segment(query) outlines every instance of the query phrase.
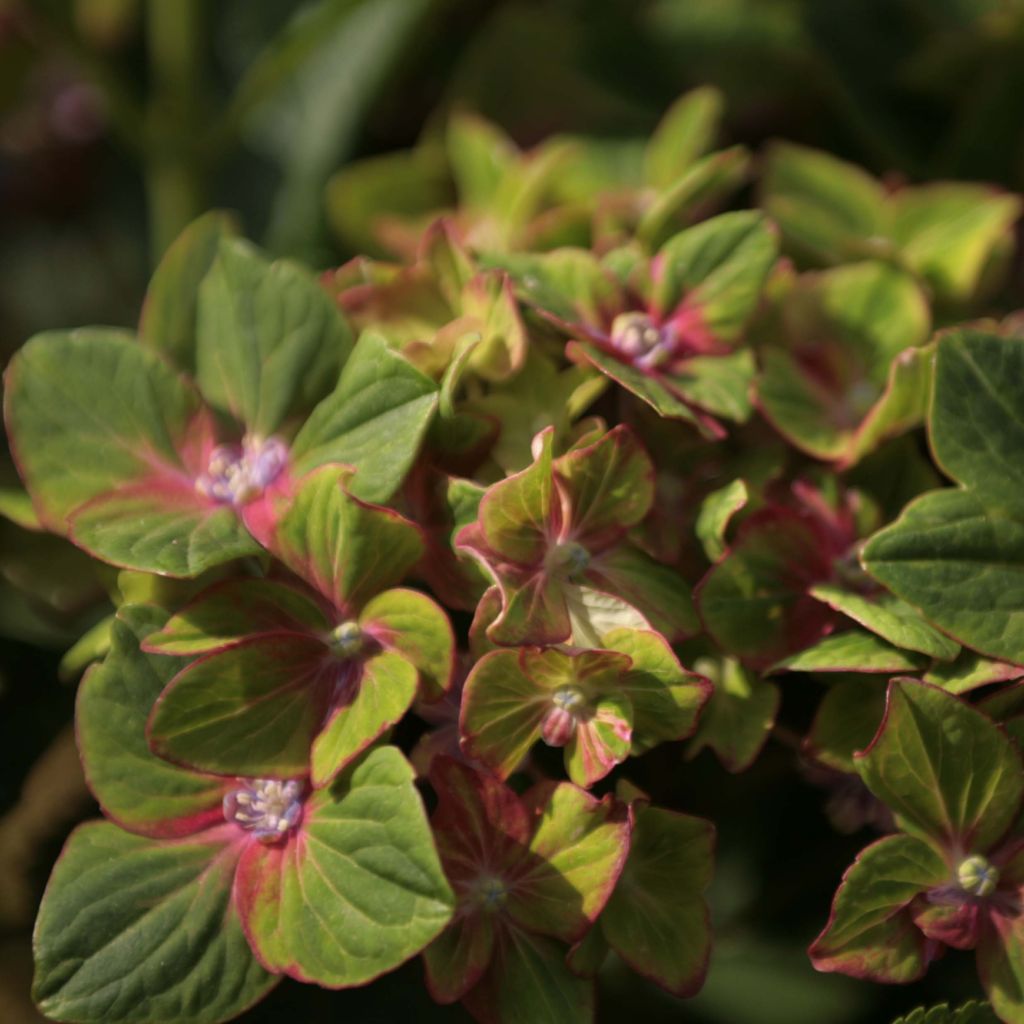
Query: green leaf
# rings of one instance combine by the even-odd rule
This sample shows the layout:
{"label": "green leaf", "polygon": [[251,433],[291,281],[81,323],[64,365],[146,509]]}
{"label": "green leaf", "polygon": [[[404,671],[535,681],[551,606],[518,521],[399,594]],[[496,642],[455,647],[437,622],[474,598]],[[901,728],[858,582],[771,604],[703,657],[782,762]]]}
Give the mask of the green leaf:
{"label": "green leaf", "polygon": [[928,963],[925,937],[915,926],[907,908],[916,895],[948,881],[949,868],[944,859],[932,846],[912,836],[896,835],[883,838],[864,849],[845,874],[835,898],[829,923],[808,951],[817,970],[834,971],[882,982],[904,983],[916,980],[924,974]]}
{"label": "green leaf", "polygon": [[949,489],[926,494],[911,503],[895,523],[872,536],[862,551],[863,567],[878,581],[913,606],[944,631],[985,655],[1017,662],[1024,661],[1024,511],[1008,510],[974,491]]}
{"label": "green leaf", "polygon": [[831,685],[820,702],[805,742],[808,753],[823,764],[842,772],[856,773],[857,769],[854,754],[867,748],[876,734],[885,712],[886,690],[880,681],[869,678],[841,679]]}
{"label": "green leaf", "polygon": [[166,355],[173,364],[190,375],[194,375],[196,360],[197,312],[200,284],[215,259],[222,240],[237,233],[236,221],[230,214],[220,211],[212,211],[200,217],[187,227],[166,251],[155,271],[146,292],[138,329],[140,340]]}
{"label": "green leaf", "polygon": [[662,742],[684,739],[695,731],[699,714],[711,695],[711,684],[704,677],[683,668],[666,640],[658,633],[629,629],[617,629],[603,635],[600,643],[603,648],[627,655],[633,662],[621,680],[620,686],[632,705],[632,755],[638,755]]}
{"label": "green leaf", "polygon": [[953,662],[934,664],[928,672],[922,677],[925,681],[955,694],[965,693],[976,688],[999,682],[1008,682],[1020,679],[1024,674],[1024,670],[1019,666],[985,658],[965,648]]}
{"label": "green leaf", "polygon": [[187,1021],[208,1024],[234,1017],[269,991],[278,979],[265,972],[253,958],[231,899],[231,883],[239,848],[211,836],[168,842],[133,836],[108,823],[90,823],[75,830],[54,870],[39,912],[35,933],[36,976],[32,993],[42,1012],[54,1019],[101,1024],[183,1024]]}
{"label": "green leaf", "polygon": [[927,663],[927,657],[894,646],[875,634],[857,628],[853,628],[826,636],[816,644],[776,663],[769,671],[774,674],[782,671],[803,672],[830,672],[887,673],[914,672],[924,668]]}
{"label": "green leaf", "polygon": [[565,766],[570,779],[578,786],[588,788],[607,775],[614,767],[627,759],[631,750],[632,708],[629,698],[623,695],[612,694],[593,698],[589,714],[579,722],[565,752]]}
{"label": "green leaf", "polygon": [[941,468],[965,487],[988,497],[1006,511],[1024,510],[1020,489],[1024,484],[1024,463],[1018,445],[1024,438],[1024,410],[1020,405],[1024,389],[1024,340],[966,330],[946,334],[939,343],[935,369],[935,393],[929,421],[929,432],[935,456]]}
{"label": "green leaf", "polygon": [[[984,930],[977,952],[978,969],[982,984],[996,1014],[1001,1021],[1018,1022],[1024,1012],[1024,930],[1019,914],[1007,914],[995,913],[993,917],[993,926]],[[1018,854],[1015,873],[1018,887],[1020,883],[1020,858]]]}
{"label": "green leaf", "polygon": [[838,583],[821,583],[811,588],[809,592],[814,597],[900,648],[919,652],[944,661],[949,661],[956,657],[961,647],[929,625],[911,606],[890,594],[881,592],[867,596]]}
{"label": "green leaf", "polygon": [[862,240],[879,238],[884,234],[886,222],[885,194],[880,184],[856,166],[824,153],[788,143],[776,143],[769,149],[762,179],[762,205],[770,217],[778,224],[789,247],[818,263],[840,263],[862,254]]}
{"label": "green leaf", "polygon": [[131,335],[115,330],[86,329],[69,332],[48,332],[31,338],[12,359],[5,376],[5,412],[9,437],[27,487],[44,524],[56,532],[65,532],[67,516],[88,501],[147,475],[154,461],[180,472],[180,452],[200,412],[199,396],[159,356],[139,346]]}
{"label": "green leaf", "polygon": [[927,684],[908,679],[891,682],[885,717],[871,746],[857,758],[857,768],[868,788],[894,812],[907,830],[940,842],[949,848],[984,853],[1000,838],[1017,816],[1024,793],[1024,768],[1019,751],[1003,731],[986,716],[957,697]]}
{"label": "green leaf", "polygon": [[678,234],[663,246],[658,255],[664,267],[655,289],[654,301],[657,309],[668,315],[682,302],[700,312],[702,325],[718,340],[729,341],[736,340],[760,298],[763,285],[778,255],[777,239],[763,215],[755,211],[740,211],[720,215]]}
{"label": "green leaf", "polygon": [[519,156],[516,146],[500,128],[478,116],[470,114],[458,114],[450,119],[447,135],[447,151],[461,203],[469,208],[486,209],[494,203],[502,183],[514,168]]}
{"label": "green leaf", "polygon": [[987,264],[999,243],[1009,239],[1011,230],[1021,211],[1020,197],[1000,192],[988,186],[963,183],[934,183],[899,191],[891,198],[892,235],[907,265],[928,282],[939,297],[959,302],[969,301],[976,292]]}
{"label": "green leaf", "polygon": [[714,684],[711,697],[701,715],[695,736],[688,745],[687,754],[691,758],[705,748],[712,748],[729,772],[745,771],[756,759],[774,724],[781,698],[779,688],[749,672],[731,658],[718,661],[700,658],[694,667]]}
{"label": "green leaf", "polygon": [[999,1024],[999,1019],[988,1004],[971,1001],[955,1009],[951,1008],[947,1002],[930,1008],[920,1007],[892,1022],[892,1024]]}
{"label": "green leaf", "polygon": [[304,806],[301,841],[278,845],[250,844],[239,865],[235,891],[246,930],[262,962],[270,969],[331,988],[358,986],[400,965],[434,939],[450,920],[454,900],[440,865],[411,768],[395,747],[379,747],[371,751],[327,788],[315,791]]}
{"label": "green leaf", "polygon": [[290,417],[309,409],[332,389],[352,348],[352,334],[333,301],[307,270],[289,261],[268,262],[252,245],[237,239],[223,239],[199,290],[196,363],[198,386],[213,407],[231,414],[257,436],[265,438],[281,428]]}
{"label": "green leaf", "polygon": [[319,591],[340,612],[351,617],[357,616],[372,597],[400,583],[422,555],[424,547],[419,529],[393,510],[363,502],[349,492],[355,481],[345,467],[325,466],[301,480],[292,499],[264,539],[265,546],[291,569]]}
{"label": "green leaf", "polygon": [[122,606],[111,626],[111,648],[105,659],[87,674],[79,689],[76,710],[78,744],[89,785],[107,816],[134,832],[157,836],[184,836],[222,820],[221,802],[225,781],[185,771],[156,757],[148,746],[145,733],[147,717],[168,680],[181,666],[180,659],[143,654],[139,645],[163,624],[167,613],[150,606]]}
{"label": "green leaf", "polygon": [[672,184],[689,166],[711,149],[718,133],[724,106],[724,97],[719,90],[710,85],[690,91],[675,101],[662,118],[647,144],[644,161],[646,182],[659,189]]}
{"label": "green leaf", "polygon": [[417,673],[412,664],[400,655],[385,651],[363,660],[360,672],[352,687],[352,695],[333,709],[313,743],[310,758],[312,782],[316,786],[326,785],[350,762],[388,729],[399,721],[412,704],[417,690]]}
{"label": "green leaf", "polygon": [[703,985],[711,950],[710,914],[703,893],[711,881],[713,866],[714,827],[708,821],[648,806],[636,806],[629,856],[618,883],[600,919],[601,930],[610,945],[633,970],[682,998],[693,994]]}
{"label": "green leaf", "polygon": [[43,528],[33,506],[30,495],[19,487],[0,488],[0,516],[17,526],[29,531],[37,531]]}
{"label": "green leaf", "polygon": [[319,603],[310,595],[290,585],[266,579],[253,578],[227,581],[209,588],[168,620],[161,630],[145,638],[146,651],[170,655],[191,655],[207,653],[227,647],[257,633],[276,632],[327,632],[332,626]]}
{"label": "green leaf", "polygon": [[735,480],[730,483],[708,494],[701,503],[695,526],[696,535],[709,561],[716,563],[726,551],[725,534],[732,517],[746,506],[749,498],[747,486],[743,480]]}
{"label": "green leaf", "polygon": [[295,474],[301,475],[328,462],[346,463],[358,470],[350,488],[355,496],[368,501],[385,501],[395,493],[415,459],[435,409],[437,400],[436,385],[398,354],[390,350],[381,335],[365,332],[360,338],[333,393],[319,403],[293,442],[291,452]]}
{"label": "green leaf", "polygon": [[395,650],[417,669],[422,696],[429,700],[440,698],[451,686],[455,669],[455,638],[450,621],[439,605],[422,593],[394,588],[372,598],[364,607],[360,617],[361,626],[387,647]]}
{"label": "green leaf", "polygon": [[223,775],[289,777],[307,773],[310,745],[322,725],[329,695],[339,671],[339,663],[332,658],[324,642],[313,635],[279,634],[257,635],[226,649],[209,654],[190,664],[167,687],[153,709],[148,725],[151,748],[161,757]]}

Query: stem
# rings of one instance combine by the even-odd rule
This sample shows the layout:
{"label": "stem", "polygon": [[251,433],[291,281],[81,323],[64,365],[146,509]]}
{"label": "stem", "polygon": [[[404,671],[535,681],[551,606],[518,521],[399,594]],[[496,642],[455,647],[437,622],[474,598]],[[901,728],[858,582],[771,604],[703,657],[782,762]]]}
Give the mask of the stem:
{"label": "stem", "polygon": [[204,208],[206,170],[197,142],[202,103],[203,0],[147,0],[147,42],[151,79],[151,98],[147,116],[148,142],[145,175],[149,210],[151,255],[154,265],[172,241]]}

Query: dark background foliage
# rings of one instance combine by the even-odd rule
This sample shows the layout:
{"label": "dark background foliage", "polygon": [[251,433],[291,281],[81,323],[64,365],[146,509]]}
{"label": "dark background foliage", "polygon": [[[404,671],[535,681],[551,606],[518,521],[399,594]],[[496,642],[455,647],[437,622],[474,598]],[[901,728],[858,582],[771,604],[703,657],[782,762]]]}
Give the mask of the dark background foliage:
{"label": "dark background foliage", "polygon": [[[0,353],[4,360],[34,331],[84,323],[133,324],[151,263],[184,224],[209,205],[237,209],[247,232],[271,249],[326,267],[346,257],[326,228],[322,193],[327,176],[350,159],[409,146],[454,108],[476,109],[497,121],[526,146],[559,129],[602,135],[644,135],[675,96],[700,83],[714,83],[728,97],[727,140],[752,145],[780,136],[825,148],[896,179],[977,178],[1024,190],[1024,2],[1003,0],[328,0],[304,5],[295,0],[0,0]],[[716,953],[707,987],[697,999],[681,1005],[613,964],[601,979],[600,1019],[691,1020],[719,1024],[876,1024],[922,1002],[976,995],[972,964],[952,955],[920,985],[895,991],[813,972],[802,950],[822,924],[839,875],[870,835],[838,836],[824,814],[826,794],[802,773],[795,745],[815,696],[804,682],[787,688],[779,727],[753,771],[729,777],[707,753],[684,765],[676,748],[658,749],[637,762],[634,777],[660,804],[708,816],[719,826],[719,859],[712,897],[717,925]],[[40,1020],[29,1001],[31,920],[49,868],[70,826],[92,813],[73,748],[74,671],[60,671],[61,654],[104,610],[103,582],[76,551],[1,521],[0,528],[0,1019],[9,1024]],[[285,983],[247,1021],[467,1020],[461,1009],[432,1007],[416,962],[364,990],[335,994]]]}

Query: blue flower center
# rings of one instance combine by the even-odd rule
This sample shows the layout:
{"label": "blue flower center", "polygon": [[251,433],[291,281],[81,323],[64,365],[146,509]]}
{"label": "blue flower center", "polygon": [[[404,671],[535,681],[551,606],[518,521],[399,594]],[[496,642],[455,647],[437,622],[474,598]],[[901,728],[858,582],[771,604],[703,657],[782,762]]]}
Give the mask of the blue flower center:
{"label": "blue flower center", "polygon": [[240,445],[220,445],[211,452],[206,471],[196,481],[196,489],[208,497],[225,504],[242,505],[260,496],[278,477],[288,462],[287,446],[277,438],[261,439],[247,436]]}
{"label": "blue flower center", "polygon": [[301,820],[303,784],[296,780],[255,779],[246,781],[241,787],[230,792],[224,797],[223,810],[225,820],[253,833],[260,842],[273,843],[282,840]]}

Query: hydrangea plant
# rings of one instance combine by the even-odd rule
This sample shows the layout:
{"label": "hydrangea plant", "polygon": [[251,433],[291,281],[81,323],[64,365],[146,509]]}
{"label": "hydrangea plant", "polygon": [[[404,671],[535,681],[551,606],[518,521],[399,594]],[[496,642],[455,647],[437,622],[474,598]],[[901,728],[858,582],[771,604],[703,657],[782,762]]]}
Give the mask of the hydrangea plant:
{"label": "hydrangea plant", "polygon": [[[593,1020],[605,963],[620,963],[678,998],[696,994],[711,964],[715,825],[644,792],[642,765],[681,774],[707,748],[732,772],[753,771],[771,734],[795,747],[793,785],[822,784],[836,831],[866,835],[808,954],[815,968],[891,984],[916,980],[948,949],[974,951],[981,1002],[917,1010],[903,1020],[1024,1023],[1024,352],[1006,276],[1020,200],[980,185],[945,182],[891,187],[828,155],[778,143],[754,162],[742,148],[716,150],[722,98],[705,88],[681,98],[647,142],[558,137],[525,152],[484,120],[464,113],[414,151],[345,167],[328,188],[330,223],[369,252],[319,273],[266,255],[238,237],[230,216],[211,212],[186,230],[156,269],[136,333],[102,328],[48,332],[26,342],[5,376],[6,432],[25,487],[18,523],[58,534],[108,571],[114,605],[67,661],[80,671],[76,737],[86,777],[104,818],[77,827],[54,868],[35,927],[36,1002],[51,1019],[73,1022],[213,1024],[240,1015],[285,976],[329,989],[363,985],[421,954],[427,991],[487,1024],[581,1024]],[[799,732],[776,721],[789,692],[815,695]],[[735,191],[754,183],[755,209],[739,209]]]}

